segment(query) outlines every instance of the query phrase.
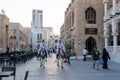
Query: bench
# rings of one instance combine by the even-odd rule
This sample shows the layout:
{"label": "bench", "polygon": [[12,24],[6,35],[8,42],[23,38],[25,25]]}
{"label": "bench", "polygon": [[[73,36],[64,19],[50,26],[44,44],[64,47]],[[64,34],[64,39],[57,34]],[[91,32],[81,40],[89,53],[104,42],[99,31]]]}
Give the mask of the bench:
{"label": "bench", "polygon": [[2,72],[14,71],[13,72],[11,75],[12,76],[14,76],[14,80],[15,80],[16,71],[16,67],[2,67]]}

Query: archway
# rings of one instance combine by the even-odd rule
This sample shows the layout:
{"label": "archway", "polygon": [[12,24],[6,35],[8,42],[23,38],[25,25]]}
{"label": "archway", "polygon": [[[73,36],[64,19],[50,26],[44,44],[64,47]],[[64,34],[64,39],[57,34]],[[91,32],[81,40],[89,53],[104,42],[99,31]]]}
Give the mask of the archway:
{"label": "archway", "polygon": [[85,43],[86,45],[87,51],[88,49],[88,54],[90,54],[91,55],[93,50],[96,46],[96,42],[94,38],[93,37],[89,37],[86,41]]}

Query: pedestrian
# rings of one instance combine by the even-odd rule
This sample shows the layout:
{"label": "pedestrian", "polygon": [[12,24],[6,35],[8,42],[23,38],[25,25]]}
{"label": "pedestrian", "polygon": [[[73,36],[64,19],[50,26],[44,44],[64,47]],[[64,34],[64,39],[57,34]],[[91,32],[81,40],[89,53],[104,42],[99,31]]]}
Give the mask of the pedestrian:
{"label": "pedestrian", "polygon": [[55,53],[56,59],[55,57],[55,62],[57,62],[57,46],[58,40],[55,40],[55,45],[53,51]]}
{"label": "pedestrian", "polygon": [[47,53],[46,44],[44,40],[45,39],[43,39],[39,46],[38,54],[40,58],[40,67],[46,68],[45,67],[45,62],[47,61],[46,57],[47,59]]}
{"label": "pedestrian", "polygon": [[99,70],[99,64],[100,52],[96,49],[98,48],[94,48],[93,53],[92,51],[93,63],[93,68],[95,68]]}
{"label": "pedestrian", "polygon": [[7,45],[6,53],[9,54],[9,47]]}
{"label": "pedestrian", "polygon": [[71,49],[66,49],[65,52],[65,56],[67,59],[69,65],[70,63],[70,61]]}
{"label": "pedestrian", "polygon": [[55,43],[54,51],[57,57],[57,48],[58,40],[56,40]]}
{"label": "pedestrian", "polygon": [[49,57],[51,56],[50,53],[50,48],[48,44],[46,48],[47,49],[47,53]]}
{"label": "pedestrian", "polygon": [[84,61],[86,61],[86,56],[88,53],[88,52],[87,48],[84,48],[82,52],[84,57],[83,60]]}
{"label": "pedestrian", "polygon": [[108,69],[108,58],[110,60],[111,59],[107,50],[105,49],[107,48],[103,48],[102,59],[104,63],[103,64],[103,69]]}
{"label": "pedestrian", "polygon": [[9,58],[10,56],[10,51],[8,46],[7,45],[6,53]]}
{"label": "pedestrian", "polygon": [[[57,52],[56,56],[57,60],[57,66],[61,66],[62,69],[63,67],[63,59],[65,56],[65,49],[64,45],[61,41],[60,39],[57,45]],[[60,60],[60,65],[59,63]]]}

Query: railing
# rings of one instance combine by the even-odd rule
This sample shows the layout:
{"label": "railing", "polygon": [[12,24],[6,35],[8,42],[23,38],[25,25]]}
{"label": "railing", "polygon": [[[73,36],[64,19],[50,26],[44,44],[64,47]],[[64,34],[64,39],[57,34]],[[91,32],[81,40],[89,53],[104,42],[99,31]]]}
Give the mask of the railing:
{"label": "railing", "polygon": [[115,8],[115,12],[120,12],[120,2],[116,4]]}
{"label": "railing", "polygon": [[108,10],[106,14],[106,18],[110,17],[111,14],[112,16],[112,12],[113,8],[112,8],[108,9]]}
{"label": "railing", "polygon": [[[110,53],[114,52],[113,51],[114,46],[108,46],[107,49],[108,52]],[[117,46],[116,48],[116,52],[114,53],[120,53],[120,46]]]}
{"label": "railing", "polygon": [[108,46],[107,49],[108,52],[111,53],[113,52],[113,46]]}
{"label": "railing", "polygon": [[[115,9],[115,13],[120,12],[120,2],[116,4]],[[112,14],[113,7],[109,9],[108,10],[106,16],[106,18],[110,17]]]}
{"label": "railing", "polygon": [[116,49],[116,53],[120,53],[120,46],[117,46]]}

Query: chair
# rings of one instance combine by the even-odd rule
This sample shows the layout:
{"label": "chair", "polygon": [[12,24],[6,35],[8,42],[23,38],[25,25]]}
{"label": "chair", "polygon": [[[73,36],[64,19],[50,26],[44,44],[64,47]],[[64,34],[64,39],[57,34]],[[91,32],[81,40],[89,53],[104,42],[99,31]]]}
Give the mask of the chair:
{"label": "chair", "polygon": [[16,67],[2,67],[2,72],[12,71],[14,72],[10,75],[13,76],[14,76],[14,80],[15,80],[16,71]]}
{"label": "chair", "polygon": [[28,80],[27,79],[29,71],[26,71],[25,75],[24,80]]}

